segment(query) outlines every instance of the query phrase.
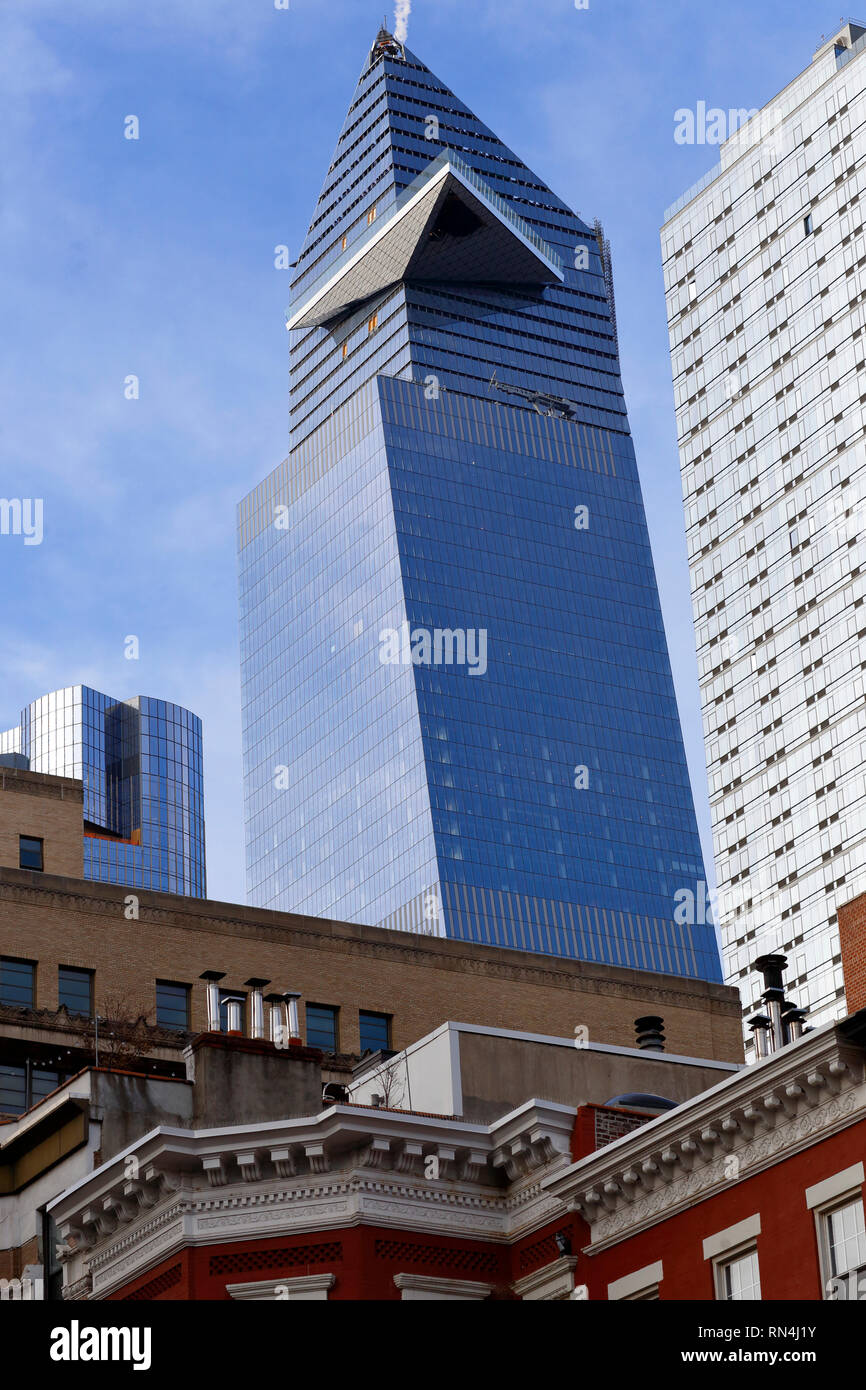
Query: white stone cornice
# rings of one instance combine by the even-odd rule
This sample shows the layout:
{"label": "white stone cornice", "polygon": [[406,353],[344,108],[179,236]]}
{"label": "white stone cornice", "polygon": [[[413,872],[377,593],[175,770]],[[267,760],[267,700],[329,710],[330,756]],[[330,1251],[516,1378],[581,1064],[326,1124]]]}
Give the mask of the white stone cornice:
{"label": "white stone cornice", "polygon": [[285,1178],[293,1177],[297,1170],[296,1161],[290,1148],[288,1146],[271,1150],[269,1156],[271,1161],[278,1176]]}
{"label": "white stone cornice", "polygon": [[560,1204],[541,1190],[541,1171],[532,1183],[524,1178],[519,1205],[502,1189],[453,1183],[448,1185],[366,1169],[356,1169],[340,1174],[304,1174],[288,1182],[272,1180],[254,1184],[238,1181],[214,1190],[201,1179],[201,1188],[167,1196],[153,1212],[102,1240],[93,1252],[80,1251],[72,1272],[76,1276],[88,1268],[93,1274],[93,1297],[101,1298],[187,1246],[212,1245],[304,1233],[323,1236],[364,1222],[397,1230],[420,1231],[507,1244],[548,1224],[561,1210]]}
{"label": "white stone cornice", "polygon": [[423,1146],[420,1142],[406,1140],[399,1151],[395,1156],[395,1167],[398,1171],[406,1173],[414,1173],[420,1171],[423,1165],[423,1159],[424,1153]]}
{"label": "white stone cornice", "polygon": [[[51,1204],[52,1215],[76,1242],[68,1277],[77,1278],[88,1268],[94,1272],[94,1297],[102,1297],[185,1246],[337,1229],[368,1222],[391,1227],[507,1242],[530,1233],[558,1215],[559,1203],[540,1186],[542,1178],[567,1166],[575,1109],[548,1102],[530,1102],[490,1125],[339,1105],[305,1119],[196,1131],[160,1127],[77,1183]],[[132,1158],[139,1177],[128,1179]]]}
{"label": "white stone cornice", "polygon": [[136,1180],[131,1180],[123,1184],[122,1194],[131,1201],[137,1202],[139,1210],[146,1210],[155,1205],[159,1197],[159,1184],[144,1182]]}
{"label": "white stone cornice", "polygon": [[63,1296],[64,1301],[76,1301],[89,1299],[92,1289],[92,1282],[89,1274],[85,1274],[73,1281],[64,1285]]}
{"label": "white stone cornice", "polygon": [[122,1197],[130,1158],[134,1158],[144,1184],[162,1194],[205,1173],[211,1186],[223,1187],[237,1170],[237,1154],[252,1154],[259,1171],[255,1181],[268,1177],[272,1165],[280,1177],[290,1176],[301,1166],[316,1174],[345,1169],[347,1149],[376,1155],[376,1163],[398,1169],[422,1167],[424,1153],[437,1155],[441,1173],[452,1179],[471,1153],[470,1165],[486,1175],[493,1153],[505,1153],[516,1177],[543,1167],[554,1156],[567,1154],[576,1110],[551,1102],[534,1101],[488,1125],[404,1112],[336,1105],[310,1118],[197,1131],[161,1126],[75,1184],[50,1205],[57,1222],[79,1221],[85,1207],[98,1206],[107,1196]]}
{"label": "white stone cornice", "polygon": [[258,1182],[262,1176],[259,1158],[255,1151],[238,1152],[234,1155],[236,1163],[242,1179],[246,1182]]}
{"label": "white stone cornice", "polygon": [[328,1156],[322,1143],[309,1143],[304,1146],[304,1153],[312,1172],[318,1173],[327,1172],[329,1165],[329,1161]]}
{"label": "white stone cornice", "polygon": [[384,1168],[389,1167],[391,1163],[390,1141],[386,1138],[373,1138],[368,1146],[360,1151],[358,1160],[364,1167]]}
{"label": "white stone cornice", "polygon": [[468,1149],[465,1153],[459,1169],[458,1176],[463,1182],[478,1183],[482,1181],[487,1165],[488,1155],[484,1150]]}
{"label": "white stone cornice", "polygon": [[718,1187],[742,1180],[847,1125],[866,1113],[866,1087],[862,1053],[837,1036],[835,1025],[828,1025],[717,1087],[544,1180],[544,1189],[581,1213],[592,1228],[592,1249],[601,1249],[703,1199]]}
{"label": "white stone cornice", "polygon": [[227,1173],[221,1156],[207,1157],[202,1160],[202,1168],[211,1186],[218,1187],[225,1185],[227,1181]]}

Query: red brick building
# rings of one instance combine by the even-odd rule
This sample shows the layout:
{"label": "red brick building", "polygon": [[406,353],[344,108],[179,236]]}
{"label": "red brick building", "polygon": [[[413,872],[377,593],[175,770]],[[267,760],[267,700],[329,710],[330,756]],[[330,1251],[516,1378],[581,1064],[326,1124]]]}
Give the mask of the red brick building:
{"label": "red brick building", "polygon": [[[660,1096],[637,1093],[574,1106],[535,1098],[488,1122],[349,1102],[292,1119],[197,1130],[159,1126],[65,1192],[48,1207],[66,1244],[65,1297],[117,1300],[488,1300],[807,1300],[866,1297],[866,1235],[863,1212],[866,1147],[866,1012],[804,1035],[668,1110]],[[664,1069],[681,1081],[685,1060],[635,1054],[635,1064]]]}
{"label": "red brick building", "polygon": [[847,1006],[850,1013],[866,1007],[866,894],[862,894],[838,907],[838,923],[844,974]]}
{"label": "red brick building", "polygon": [[[701,1094],[718,1079],[739,1074],[731,1064],[638,1048],[628,1048],[459,1024],[445,1024],[401,1055],[372,1057],[337,1104],[319,1103],[316,1056],[303,1048],[276,1057],[267,1043],[206,1033],[189,1049],[185,1079],[102,1078],[96,1091],[83,1077],[57,1092],[50,1103],[59,1134],[67,1132],[75,1179],[58,1183],[46,1207],[64,1249],[64,1297],[82,1299],[323,1299],[364,1300],[569,1298],[579,1259],[580,1223],[542,1183],[571,1167],[577,1132],[591,1148],[648,1121],[666,1102],[649,1093],[664,1091],[680,1100]],[[76,1104],[98,1135],[90,1171],[78,1155],[70,1127]],[[44,1123],[36,1110],[10,1128],[7,1151]],[[623,1092],[629,1085],[647,1093],[631,1108]],[[125,1118],[130,1109],[142,1118],[135,1130]]]}
{"label": "red brick building", "polygon": [[543,1182],[543,1188],[579,1214],[578,1295],[594,1300],[815,1300],[866,1297],[866,1236],[863,1205],[866,1146],[866,1011],[809,1033],[692,1100],[594,1152],[576,1124],[576,1164]]}

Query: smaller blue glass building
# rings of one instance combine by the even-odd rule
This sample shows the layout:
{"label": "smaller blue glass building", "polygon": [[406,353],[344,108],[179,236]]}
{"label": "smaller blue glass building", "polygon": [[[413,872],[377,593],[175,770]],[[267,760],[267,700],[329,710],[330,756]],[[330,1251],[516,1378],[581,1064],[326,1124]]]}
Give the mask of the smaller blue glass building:
{"label": "smaller blue glass building", "polygon": [[32,771],[82,779],[84,794],[84,870],[85,878],[199,897],[206,895],[201,720],[189,711],[168,701],[142,696],[120,701],[85,686],[73,686],[41,696],[22,711],[19,726],[0,734],[0,754],[19,754],[28,759]]}

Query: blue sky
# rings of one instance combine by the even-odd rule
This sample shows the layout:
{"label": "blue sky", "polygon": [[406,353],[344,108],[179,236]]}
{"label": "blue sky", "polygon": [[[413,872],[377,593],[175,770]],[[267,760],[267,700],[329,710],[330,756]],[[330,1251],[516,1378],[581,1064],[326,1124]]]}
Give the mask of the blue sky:
{"label": "blue sky", "polygon": [[[267,0],[4,0],[0,13],[0,239],[3,332],[0,344],[0,495],[44,498],[44,540],[37,547],[0,535],[0,729],[13,725],[23,704],[49,690],[83,681],[118,697],[149,693],[187,705],[204,719],[209,896],[231,901],[244,898],[234,505],[287,451],[287,272],[274,269],[275,245],[300,246],[362,64],[383,15],[382,0],[292,0],[288,11]],[[709,858],[709,828],[658,234],[663,209],[716,161],[716,147],[677,145],[673,112],[701,101],[728,109],[762,105],[808,63],[822,35],[839,28],[837,11],[811,0],[729,0],[728,5],[592,0],[584,11],[564,0],[412,0],[408,46],[587,221],[600,216],[612,246],[622,364],[705,851]],[[133,633],[141,641],[138,661],[124,659],[124,638]],[[124,139],[124,118],[140,120],[140,140]],[[124,380],[139,377],[139,400],[125,399]]]}

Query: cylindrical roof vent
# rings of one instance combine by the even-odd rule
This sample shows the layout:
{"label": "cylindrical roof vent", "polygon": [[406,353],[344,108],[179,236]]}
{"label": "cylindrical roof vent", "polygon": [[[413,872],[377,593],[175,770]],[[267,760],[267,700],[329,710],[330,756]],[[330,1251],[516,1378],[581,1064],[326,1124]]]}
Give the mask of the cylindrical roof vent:
{"label": "cylindrical roof vent", "polygon": [[663,1018],[659,1016],[644,1016],[636,1019],[634,1025],[637,1037],[638,1049],[664,1052],[665,1036],[663,1030]]}

